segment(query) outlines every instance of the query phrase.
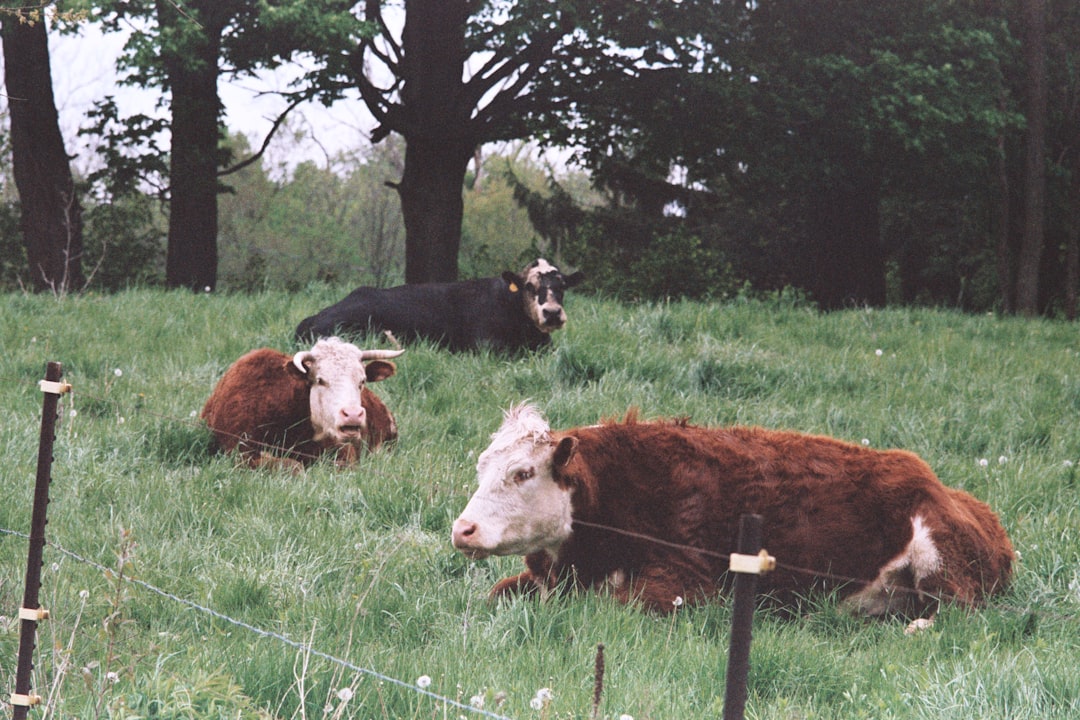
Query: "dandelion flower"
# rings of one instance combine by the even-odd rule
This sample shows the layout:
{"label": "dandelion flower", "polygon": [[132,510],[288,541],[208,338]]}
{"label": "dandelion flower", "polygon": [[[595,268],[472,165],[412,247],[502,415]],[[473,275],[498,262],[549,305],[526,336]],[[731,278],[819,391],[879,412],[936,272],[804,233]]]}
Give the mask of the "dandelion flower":
{"label": "dandelion flower", "polygon": [[619,720],[634,720],[633,716],[624,713],[619,716]]}
{"label": "dandelion flower", "polygon": [[352,699],[354,694],[351,687],[344,687],[337,691],[336,695],[338,699],[342,702],[347,702]]}
{"label": "dandelion flower", "polygon": [[83,589],[79,591],[79,597],[84,600],[88,599],[90,594],[88,590],[87,589]]}
{"label": "dandelion flower", "polygon": [[428,688],[431,684],[432,680],[429,676],[425,675],[421,675],[416,679],[416,684],[420,689],[424,689]]}
{"label": "dandelion flower", "polygon": [[883,350],[879,348],[875,350],[875,354],[878,358],[883,356]]}
{"label": "dandelion flower", "polygon": [[484,695],[475,695],[471,697],[469,702],[470,706],[476,709],[483,709],[484,705]]}
{"label": "dandelion flower", "polygon": [[542,701],[547,702],[551,701],[553,699],[553,695],[552,691],[548,688],[544,687],[539,689],[536,694],[536,697]]}
{"label": "dandelion flower", "polygon": [[122,369],[118,368],[115,368],[113,372],[115,377],[120,378],[118,377],[122,377],[123,373]]}
{"label": "dandelion flower", "polygon": [[680,596],[676,596],[672,602],[673,605],[676,609],[682,606],[684,602],[683,598]]}
{"label": "dandelion flower", "polygon": [[980,458],[978,462],[979,466],[984,468],[988,466],[989,462],[986,458]]}
{"label": "dandelion flower", "polygon": [[1007,463],[1008,461],[1008,457],[1003,455],[998,457],[998,463],[1002,465]]}
{"label": "dandelion flower", "polygon": [[118,673],[114,671],[110,671],[106,673],[105,678],[107,682],[111,684],[115,684],[119,679]]}
{"label": "dandelion flower", "polygon": [[869,446],[870,442],[869,438],[864,438],[862,439],[861,440],[861,444],[864,446]]}
{"label": "dandelion flower", "polygon": [[530,707],[535,710],[541,710],[543,707],[543,702],[538,696],[530,699]]}
{"label": "dandelion flower", "polygon": [[1070,468],[1074,466],[1074,465],[1073,461],[1069,460],[1065,460],[1063,464],[1065,468]]}

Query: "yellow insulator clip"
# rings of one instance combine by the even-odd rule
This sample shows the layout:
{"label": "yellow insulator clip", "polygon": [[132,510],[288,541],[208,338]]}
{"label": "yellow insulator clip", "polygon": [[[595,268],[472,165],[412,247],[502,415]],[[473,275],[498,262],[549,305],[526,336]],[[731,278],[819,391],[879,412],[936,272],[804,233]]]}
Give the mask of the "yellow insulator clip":
{"label": "yellow insulator clip", "polygon": [[760,575],[774,570],[776,566],[776,558],[772,556],[763,548],[757,555],[749,555],[734,553],[730,554],[729,567],[730,571],[739,573]]}

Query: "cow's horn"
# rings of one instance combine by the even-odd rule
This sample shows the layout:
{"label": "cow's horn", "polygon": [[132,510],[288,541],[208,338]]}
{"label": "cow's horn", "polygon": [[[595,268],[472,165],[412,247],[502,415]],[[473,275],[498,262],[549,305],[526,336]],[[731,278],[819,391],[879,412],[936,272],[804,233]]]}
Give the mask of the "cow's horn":
{"label": "cow's horn", "polygon": [[302,351],[294,355],[292,361],[295,367],[302,373],[306,375],[308,372],[308,366],[304,363],[309,363],[314,362],[315,358],[314,354],[310,351]]}
{"label": "cow's horn", "polygon": [[361,361],[364,361],[376,359],[391,359],[399,356],[405,352],[403,349],[397,350],[382,350],[373,349],[369,350],[361,350]]}

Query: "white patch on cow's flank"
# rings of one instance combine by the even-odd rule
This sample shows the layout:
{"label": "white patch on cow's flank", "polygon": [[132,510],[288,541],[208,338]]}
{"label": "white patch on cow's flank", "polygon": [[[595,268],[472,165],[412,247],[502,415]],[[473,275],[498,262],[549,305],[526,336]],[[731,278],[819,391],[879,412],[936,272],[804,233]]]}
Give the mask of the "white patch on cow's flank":
{"label": "white patch on cow's flank", "polygon": [[905,549],[882,567],[874,580],[863,589],[845,598],[843,606],[858,613],[872,616],[885,614],[907,603],[906,593],[910,591],[897,583],[906,573],[910,573],[916,589],[925,578],[939,570],[941,561],[939,552],[933,540],[932,535],[922,516],[915,516],[912,520],[912,537]]}

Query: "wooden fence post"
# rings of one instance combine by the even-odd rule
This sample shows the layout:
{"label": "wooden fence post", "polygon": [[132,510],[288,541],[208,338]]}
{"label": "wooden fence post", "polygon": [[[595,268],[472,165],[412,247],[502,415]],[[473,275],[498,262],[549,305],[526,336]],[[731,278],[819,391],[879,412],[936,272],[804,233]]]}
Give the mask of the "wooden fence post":
{"label": "wooden fence post", "polygon": [[9,700],[13,706],[13,720],[25,720],[29,707],[40,702],[40,696],[31,693],[30,688],[38,620],[48,619],[48,611],[40,608],[39,595],[49,496],[58,401],[60,396],[70,390],[70,386],[60,381],[62,374],[61,363],[48,362],[45,376],[39,385],[44,394],[36,479],[33,502],[23,602],[18,614],[21,620],[15,691]]}
{"label": "wooden fence post", "polygon": [[747,696],[747,685],[753,616],[756,600],[758,576],[773,569],[776,560],[762,550],[762,516],[754,514],[740,515],[740,532],[737,553],[730,556],[730,571],[737,573],[734,591],[734,600],[726,677],[726,690],[723,716],[724,720],[743,720]]}

